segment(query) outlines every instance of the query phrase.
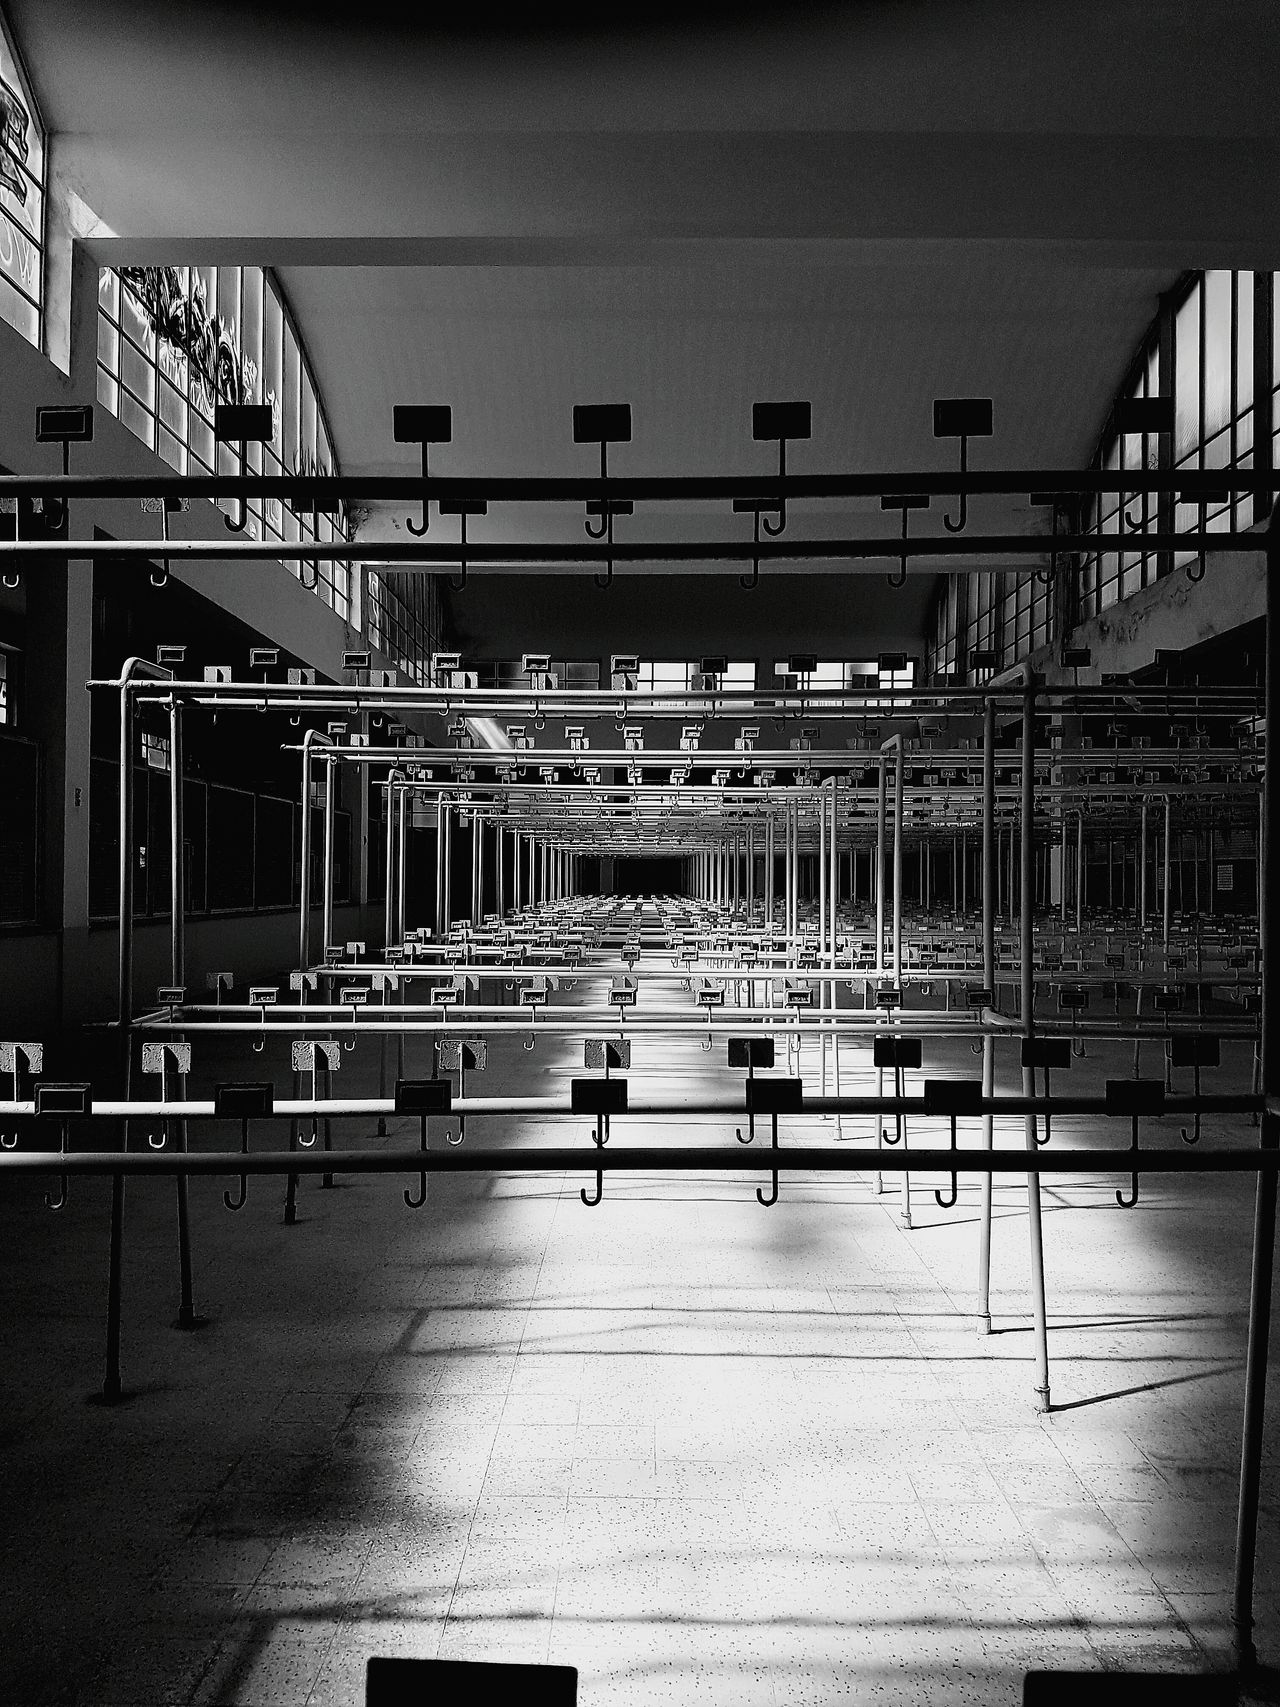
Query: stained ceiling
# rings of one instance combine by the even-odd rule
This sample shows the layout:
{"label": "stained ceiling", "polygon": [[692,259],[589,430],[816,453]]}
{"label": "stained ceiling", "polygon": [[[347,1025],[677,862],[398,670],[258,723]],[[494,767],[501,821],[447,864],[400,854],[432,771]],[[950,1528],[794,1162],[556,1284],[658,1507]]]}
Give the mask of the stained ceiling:
{"label": "stained ceiling", "polygon": [[[630,401],[635,441],[614,454],[618,473],[764,473],[772,454],[749,437],[752,401],[811,398],[815,436],[789,455],[795,472],[949,467],[955,452],[931,437],[931,399],[970,393],[994,398],[996,431],[973,460],[1032,468],[1080,465],[1091,453],[1116,384],[1163,291],[1188,267],[1280,265],[1280,39],[1271,4],[1080,0],[1049,7],[967,0],[782,7],[615,8],[598,29],[571,26],[567,10],[539,8],[536,27],[415,20],[380,0],[357,7],[11,0],[9,9],[55,139],[53,169],[89,211],[84,228],[102,260],[242,260],[277,266],[321,382],[344,472],[412,470],[417,455],[391,438],[395,402],[451,402],[455,441],[434,457],[440,472],[561,474],[588,468],[568,426],[573,403]],[[633,538],[736,536],[743,528],[721,507],[629,519]],[[474,525],[475,539],[581,538],[580,520],[504,509]],[[814,514],[817,533],[893,527],[873,503]],[[1028,532],[1039,520],[1017,501],[987,506],[978,522]],[[873,599],[865,607],[865,650],[903,625]],[[400,511],[376,505],[364,526],[374,538],[399,536]],[[907,605],[918,628],[929,585],[913,582]],[[512,598],[536,597],[526,578],[513,577]]]}

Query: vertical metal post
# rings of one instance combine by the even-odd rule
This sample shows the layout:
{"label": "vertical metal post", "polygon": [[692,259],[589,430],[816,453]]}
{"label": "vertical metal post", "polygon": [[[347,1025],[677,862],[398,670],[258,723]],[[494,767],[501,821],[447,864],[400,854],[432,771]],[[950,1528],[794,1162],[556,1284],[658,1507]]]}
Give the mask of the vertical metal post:
{"label": "vertical metal post", "polygon": [[[994,757],[994,701],[988,694],[983,708],[983,807],[981,876],[983,985],[990,992],[995,1006],[995,969],[996,865]],[[991,1333],[990,1292],[990,1269],[992,1222],[992,1174],[984,1173],[981,1178],[978,1295],[979,1329],[983,1334]],[[982,1096],[989,1099],[994,1095],[994,1033],[985,1030],[982,1040]],[[983,1147],[990,1150],[994,1143],[993,1115],[983,1115],[982,1134]]]}
{"label": "vertical metal post", "polygon": [[[902,981],[902,855],[904,752],[900,741],[895,750],[894,794],[892,927],[893,939],[893,976],[901,988]],[[903,1173],[904,1191],[909,1188],[909,1175]]]}
{"label": "vertical metal post", "polygon": [[1075,912],[1076,932],[1081,933],[1086,870],[1084,850],[1084,816],[1082,811],[1077,818]]}
{"label": "vertical metal post", "polygon": [[[185,895],[183,793],[183,755],[181,706],[176,697],[169,698],[169,765],[170,896],[170,983],[177,987],[185,986]],[[196,1326],[193,1297],[193,1277],[187,1175],[179,1173],[175,1179],[180,1278],[180,1305],[175,1325],[186,1330]],[[183,1118],[175,1124],[179,1152],[187,1151],[187,1122]],[[185,1101],[185,1076],[175,1073],[177,1098]]]}
{"label": "vertical metal post", "polygon": [[1171,838],[1171,798],[1166,794],[1164,804],[1163,847],[1162,862],[1163,890],[1163,948],[1167,956],[1169,946],[1171,915],[1171,875],[1170,860]]}
{"label": "vertical metal post", "polygon": [[334,927],[335,849],[336,808],[335,791],[336,758],[330,753],[326,753],[324,762],[325,766],[323,838],[322,940],[325,957],[333,942]]}
{"label": "vertical metal post", "polygon": [[310,742],[312,731],[308,730],[303,737],[301,761],[302,772],[300,842],[299,961],[299,969],[305,971],[309,965],[310,918],[312,901],[311,871],[312,861],[311,754]]}
{"label": "vertical metal post", "polygon": [[876,971],[881,974],[884,969],[885,925],[884,875],[885,859],[887,785],[886,772],[886,756],[882,750],[879,758],[875,896],[876,904]]}
{"label": "vertical metal post", "polygon": [[1148,907],[1147,870],[1147,803],[1145,799],[1141,802],[1140,813],[1138,851],[1139,869],[1137,891],[1138,895],[1139,931],[1140,936],[1145,936]]}
{"label": "vertical metal post", "polygon": [[394,823],[394,810],[395,794],[393,781],[388,777],[383,793],[384,807],[383,821],[385,842],[384,861],[385,892],[384,897],[384,945],[389,951],[395,944],[394,867],[395,844]]}
{"label": "vertical metal post", "polygon": [[411,807],[403,783],[400,788],[400,803],[397,818],[397,868],[396,903],[393,921],[396,944],[402,944],[408,927],[407,904],[407,863],[409,818]]}
{"label": "vertical metal post", "polygon": [[[1257,1174],[1237,1522],[1233,1609],[1238,1667],[1246,1675],[1257,1668],[1253,1613],[1259,1502],[1275,1249],[1277,1184],[1275,1172],[1261,1171]],[[1260,883],[1261,1011],[1261,1080],[1264,1105],[1261,1117],[1260,1146],[1267,1151],[1280,1147],[1280,1007],[1272,974],[1280,970],[1280,908],[1268,902],[1276,877],[1276,855],[1280,845],[1280,782],[1273,759],[1280,741],[1280,600],[1275,589],[1280,570],[1280,505],[1272,511],[1266,534],[1266,665],[1264,731],[1266,762],[1263,781],[1263,819],[1265,834],[1259,852],[1266,879]]]}
{"label": "vertical metal post", "polygon": [[[121,684],[119,731],[119,822],[117,1012],[124,1098],[130,1095],[132,1069],[133,837],[132,708],[127,680]],[[121,1331],[121,1294],[125,1177],[119,1171],[112,1176],[105,1370],[101,1398],[104,1403],[114,1403],[121,1398],[120,1353]],[[128,1120],[121,1123],[121,1147],[128,1150]]]}
{"label": "vertical metal post", "polygon": [[[1026,666],[1022,716],[1020,938],[1020,1015],[1024,1040],[1034,1037],[1033,923],[1034,773],[1034,677]],[[1034,1319],[1037,1409],[1048,1412],[1050,1399],[1040,1180],[1038,1173],[1028,1173],[1027,1184],[1032,1297]],[[1026,1146],[1028,1153],[1035,1153],[1037,1121],[1033,1114],[1026,1119]],[[1029,1065],[1022,1068],[1023,1095],[1034,1095],[1034,1071]]]}
{"label": "vertical metal post", "polygon": [[772,928],[775,883],[774,862],[774,815],[771,805],[766,822],[765,879],[765,910],[767,927]]}
{"label": "vertical metal post", "polygon": [[442,830],[444,842],[443,875],[443,913],[442,934],[447,935],[452,921],[452,848],[454,812],[451,804],[447,803],[443,806],[442,819]]}
{"label": "vertical metal post", "polygon": [[[828,963],[833,974],[829,987],[829,1006],[833,1016],[830,1024],[835,1095],[841,1096],[841,1080],[839,1046],[838,989],[834,976],[836,966],[838,930],[837,922],[840,893],[839,847],[839,778],[833,777],[831,788],[830,819],[830,846],[829,865],[830,879]],[[842,1115],[836,1114],[836,1132],[838,1140],[842,1134]]]}

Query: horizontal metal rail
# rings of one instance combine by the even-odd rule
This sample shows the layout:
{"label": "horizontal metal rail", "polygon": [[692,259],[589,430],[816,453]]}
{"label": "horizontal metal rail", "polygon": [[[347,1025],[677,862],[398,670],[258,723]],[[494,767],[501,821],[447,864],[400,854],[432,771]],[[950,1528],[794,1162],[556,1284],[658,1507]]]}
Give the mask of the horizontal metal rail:
{"label": "horizontal metal rail", "polygon": [[944,558],[948,566],[928,565],[925,573],[966,575],[986,570],[954,561],[963,557],[1016,556],[1026,558],[1029,573],[1045,555],[1056,554],[1061,573],[1084,572],[1085,564],[1072,558],[1158,552],[1262,554],[1262,536],[1197,530],[1184,533],[1035,535],[1009,534],[923,536],[902,540],[895,536],[775,541],[617,542],[602,548],[575,542],[525,544],[387,540],[266,541],[226,538],[168,540],[142,539],[0,540],[0,562],[10,558],[61,561],[69,557],[103,563],[137,563],[139,557],[241,563],[268,561],[389,563],[404,571],[439,572],[466,564],[467,570],[504,572],[533,567],[618,565],[659,562],[696,565],[767,563],[773,567],[838,559],[846,563]]}
{"label": "horizontal metal rail", "polygon": [[1236,1148],[1207,1152],[1167,1148],[1143,1150],[1030,1152],[1024,1150],[870,1149],[824,1146],[775,1148],[766,1143],[763,1147],[701,1148],[618,1147],[501,1149],[457,1147],[433,1149],[242,1152],[139,1151],[123,1152],[0,1152],[0,1174],[177,1175],[452,1173],[639,1172],[825,1172],[960,1173],[986,1175],[1129,1173],[1275,1173],[1280,1166],[1280,1151]]}
{"label": "horizontal metal rail", "polygon": [[[1103,1097],[1056,1095],[1052,1097],[1014,1095],[979,1099],[956,1120],[964,1121],[990,1114],[997,1118],[1033,1115],[1106,1117],[1128,1122],[1133,1118],[1129,1112],[1117,1113]],[[802,1108],[778,1118],[788,1121],[829,1114],[898,1114],[923,1119],[949,1120],[950,1116],[927,1109],[923,1096],[805,1096]],[[93,1100],[87,1115],[67,1117],[75,1120],[133,1118],[240,1119],[239,1115],[216,1116],[213,1100]],[[453,1100],[452,1115],[537,1115],[544,1118],[583,1120],[592,1117],[574,1111],[564,1096],[478,1097],[474,1095]],[[610,1119],[741,1116],[746,1110],[742,1096],[683,1100],[659,1097],[632,1101],[624,1113],[612,1115]],[[351,1117],[395,1113],[394,1098],[279,1099],[262,1119],[310,1116]],[[1205,1115],[1250,1114],[1261,1111],[1264,1102],[1259,1095],[1241,1094],[1165,1096],[1159,1107],[1148,1108],[1139,1118],[1180,1117],[1198,1111]],[[33,1100],[0,1102],[0,1118],[35,1116]],[[64,1117],[45,1114],[38,1119],[52,1133]],[[768,1121],[769,1115],[757,1112],[757,1121]],[[428,1117],[432,1120],[450,1117],[447,1113]],[[755,1083],[777,1082],[762,1077]]]}
{"label": "horizontal metal rail", "polygon": [[400,475],[290,475],[230,474],[142,476],[66,474],[0,475],[0,497],[52,495],[61,498],[140,498],[148,496],[218,498],[292,498],[305,510],[326,499],[348,498],[450,502],[479,499],[495,502],[581,503],[602,497],[648,501],[746,498],[760,501],[845,498],[917,494],[937,496],[1051,494],[1060,499],[1089,494],[1186,493],[1188,500],[1202,493],[1206,502],[1219,492],[1274,494],[1280,487],[1275,472],[1236,466],[1211,470],[1024,469],[895,471],[807,475],[769,473],[747,476],[656,476],[598,475],[479,477]]}

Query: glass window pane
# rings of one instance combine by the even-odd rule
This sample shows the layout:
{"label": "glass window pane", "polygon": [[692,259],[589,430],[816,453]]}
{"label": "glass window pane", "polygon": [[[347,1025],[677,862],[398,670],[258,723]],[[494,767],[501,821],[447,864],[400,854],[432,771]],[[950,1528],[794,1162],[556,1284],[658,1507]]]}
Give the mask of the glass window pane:
{"label": "glass window pane", "polygon": [[1203,432],[1207,438],[1211,436],[1231,419],[1231,390],[1233,353],[1232,298],[1232,276],[1229,271],[1216,270],[1206,273],[1204,281],[1204,412]]}
{"label": "glass window pane", "polygon": [[1236,332],[1236,408],[1238,413],[1251,409],[1254,389],[1254,311],[1255,281],[1253,272],[1237,273]]}
{"label": "glass window pane", "polygon": [[1198,460],[1194,453],[1200,442],[1201,430],[1199,407],[1200,357],[1199,331],[1200,287],[1198,282],[1176,314],[1175,322],[1175,413],[1174,462],[1187,461],[1196,466]]}

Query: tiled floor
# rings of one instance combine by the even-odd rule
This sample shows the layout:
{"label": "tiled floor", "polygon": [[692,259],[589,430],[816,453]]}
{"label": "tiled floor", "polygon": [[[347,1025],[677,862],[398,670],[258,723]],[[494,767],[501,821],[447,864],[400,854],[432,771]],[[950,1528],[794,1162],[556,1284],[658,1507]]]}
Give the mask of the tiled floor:
{"label": "tiled floor", "polygon": [[[370,1653],[546,1659],[578,1666],[583,1707],[651,1703],[1016,1703],[1027,1666],[1205,1669],[1226,1663],[1252,1180],[1182,1176],[1147,1181],[1136,1212],[1115,1207],[1120,1176],[1049,1181],[1045,1201],[1055,1412],[1032,1409],[1025,1222],[1014,1182],[997,1189],[994,1335],[975,1332],[976,1184],[947,1212],[917,1188],[914,1231],[901,1227],[895,1187],[877,1200],[870,1176],[786,1180],[776,1208],[758,1208],[749,1176],[608,1177],[600,1208],[580,1204],[578,1176],[437,1177],[422,1212],[403,1207],[400,1178],[348,1179],[330,1192],[304,1181],[298,1225],[281,1226],[279,1184],[257,1180],[241,1215],[221,1208],[222,1180],[192,1186],[202,1332],[177,1333],[172,1184],[130,1186],[124,1357],[128,1404],[108,1410],[83,1403],[100,1378],[107,1219],[106,1184],[73,1184],[70,1207],[50,1216],[32,1183],[0,1206],[4,1357],[3,1629],[0,1700],[7,1706],[357,1707]],[[1262,1657],[1280,1660],[1280,1543],[1273,1446],[1266,1465],[1258,1603]],[[491,1050],[485,1091],[542,1089],[581,1067],[580,1045],[541,1043],[536,1052]],[[637,1047],[633,1089],[736,1082],[697,1045]],[[734,1141],[710,1121],[646,1132],[633,1120],[614,1139]],[[510,1122],[473,1139],[564,1141],[565,1130]],[[372,1084],[376,1060],[344,1056],[342,1088]],[[1098,1047],[1073,1078],[1133,1070]],[[972,1071],[964,1045],[934,1053],[930,1069]],[[245,1052],[218,1069],[259,1078],[268,1059]],[[849,1047],[846,1089],[866,1055]]]}

